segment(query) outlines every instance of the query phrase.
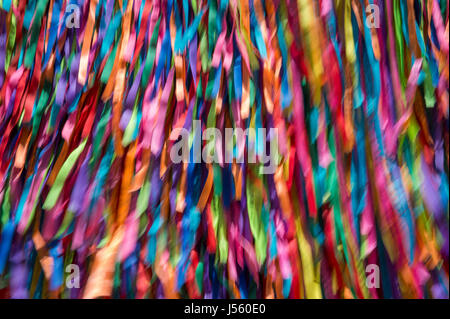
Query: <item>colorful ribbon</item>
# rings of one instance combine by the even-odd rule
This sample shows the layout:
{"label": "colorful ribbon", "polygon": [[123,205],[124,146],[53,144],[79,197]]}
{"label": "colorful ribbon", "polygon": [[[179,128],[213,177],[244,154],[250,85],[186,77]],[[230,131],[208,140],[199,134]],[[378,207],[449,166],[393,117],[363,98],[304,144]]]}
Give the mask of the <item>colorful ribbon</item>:
{"label": "colorful ribbon", "polygon": [[[449,298],[449,0],[382,1],[378,0],[153,0],[0,0],[0,298]],[[226,129],[257,131],[264,128],[266,133],[236,135],[226,139],[201,140],[207,130],[216,129],[225,136]],[[186,132],[188,161],[175,163],[171,156],[182,133]],[[266,156],[275,162],[274,172],[264,173]],[[205,162],[201,154],[206,146],[207,158],[215,160]]]}

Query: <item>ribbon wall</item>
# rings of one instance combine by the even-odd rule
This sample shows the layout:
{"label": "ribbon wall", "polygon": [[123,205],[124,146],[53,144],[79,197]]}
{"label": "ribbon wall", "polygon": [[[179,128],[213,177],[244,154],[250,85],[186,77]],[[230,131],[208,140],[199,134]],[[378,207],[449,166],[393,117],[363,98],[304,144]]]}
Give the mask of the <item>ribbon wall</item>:
{"label": "ribbon wall", "polygon": [[[364,0],[155,0],[0,0],[0,298],[449,298],[449,0],[412,0],[396,1]],[[199,156],[195,143],[206,144],[200,135],[207,129],[277,129],[278,135],[244,135],[211,141],[218,161],[173,162],[170,155],[177,144],[171,133],[184,128],[188,133],[189,159]],[[268,155],[275,163],[275,171],[265,175],[263,159],[272,141],[276,148]],[[233,151],[230,163],[219,156],[227,143]],[[256,155],[256,161],[247,160],[250,152]]]}

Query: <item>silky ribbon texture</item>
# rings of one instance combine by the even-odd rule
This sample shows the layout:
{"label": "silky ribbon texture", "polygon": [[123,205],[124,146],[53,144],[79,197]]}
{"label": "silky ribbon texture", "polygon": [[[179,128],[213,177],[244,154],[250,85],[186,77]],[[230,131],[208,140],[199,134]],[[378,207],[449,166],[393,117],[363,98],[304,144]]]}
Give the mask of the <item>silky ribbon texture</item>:
{"label": "silky ribbon texture", "polygon": [[0,298],[449,298],[449,0],[119,0],[0,0]]}

